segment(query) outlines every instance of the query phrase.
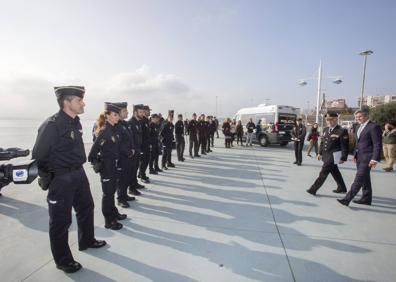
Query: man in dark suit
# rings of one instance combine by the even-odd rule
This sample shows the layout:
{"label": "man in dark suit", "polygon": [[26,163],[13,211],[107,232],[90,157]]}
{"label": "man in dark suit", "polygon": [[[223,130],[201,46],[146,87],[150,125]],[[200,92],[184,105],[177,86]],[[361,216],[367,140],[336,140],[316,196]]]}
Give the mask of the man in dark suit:
{"label": "man in dark suit", "polygon": [[304,126],[301,118],[298,118],[296,122],[296,126],[294,128],[292,132],[292,139],[294,142],[294,148],[296,161],[293,163],[299,165],[297,166],[301,166],[302,162],[302,151],[304,146],[304,142],[306,134],[306,127]]}
{"label": "man in dark suit", "polygon": [[347,160],[348,152],[348,134],[347,130],[338,125],[337,122],[338,115],[334,112],[328,112],[325,116],[327,126],[323,130],[319,151],[318,160],[323,160],[323,165],[319,176],[307,192],[313,195],[318,191],[325,181],[330,172],[337,184],[337,189],[332,191],[335,193],[346,193],[347,191],[344,181],[338,167],[338,164],[342,164]]}
{"label": "man in dark suit", "polygon": [[363,110],[359,110],[355,113],[355,117],[359,123],[356,134],[356,143],[353,160],[357,166],[357,172],[353,183],[350,190],[344,198],[337,200],[342,204],[348,206],[350,202],[357,195],[362,187],[363,193],[361,199],[352,201],[355,203],[360,204],[371,205],[372,199],[372,191],[370,173],[371,168],[374,168],[379,161],[381,156],[382,140],[381,128],[376,124],[369,120],[368,112]]}

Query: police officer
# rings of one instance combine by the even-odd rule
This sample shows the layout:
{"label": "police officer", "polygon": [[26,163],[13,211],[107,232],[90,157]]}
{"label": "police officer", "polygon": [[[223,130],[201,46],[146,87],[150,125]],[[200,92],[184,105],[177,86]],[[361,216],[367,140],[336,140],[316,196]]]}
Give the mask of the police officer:
{"label": "police officer", "polygon": [[48,191],[47,199],[49,210],[49,235],[52,254],[57,268],[69,273],[78,271],[83,266],[74,260],[68,244],[68,230],[72,221],[72,206],[75,210],[77,219],[79,251],[89,248],[99,248],[107,245],[105,241],[96,240],[94,236],[94,204],[87,177],[83,168],[86,158],[82,136],[82,127],[78,115],[84,113],[84,100],[85,88],[81,86],[65,86],[63,87],[55,87],[55,92],[60,109],[59,112],[50,117],[40,126],[35,144],[32,153],[32,158],[37,160],[39,171],[39,184],[41,188]]}
{"label": "police officer", "polygon": [[143,105],[143,116],[141,120],[140,119],[142,130],[142,149],[140,157],[139,178],[145,183],[150,183],[149,178],[146,174],[146,171],[149,164],[150,154],[150,146],[149,119],[151,108],[150,110],[149,106],[145,105],[144,107]]}
{"label": "police officer", "polygon": [[137,190],[146,188],[138,182],[137,175],[137,171],[139,167],[140,156],[141,152],[142,144],[142,127],[140,122],[143,117],[144,111],[144,107],[141,103],[137,105],[134,105],[133,110],[133,114],[132,118],[128,122],[129,128],[132,132],[134,145],[135,145],[135,153],[133,157],[132,156],[133,165],[131,178],[131,182],[129,188],[129,193],[137,196],[142,194]]}
{"label": "police officer", "polygon": [[151,115],[149,130],[150,129],[149,133],[150,139],[150,153],[149,170],[150,174],[158,174],[158,172],[162,172],[162,171],[159,167],[158,163],[159,157],[159,132],[160,134],[159,116],[156,114]]}
{"label": "police officer", "polygon": [[347,160],[349,139],[347,130],[338,125],[337,122],[338,114],[333,112],[328,112],[325,116],[327,127],[324,129],[319,151],[318,160],[323,160],[323,165],[319,176],[307,192],[313,195],[318,191],[325,181],[330,172],[337,184],[337,189],[332,191],[335,193],[346,193],[347,191],[343,178],[339,170],[338,165],[343,163]]}
{"label": "police officer", "polygon": [[202,113],[197,124],[199,141],[199,146],[201,149],[201,155],[206,155],[207,145],[207,128],[205,120],[205,115],[203,114]]}
{"label": "police officer", "polygon": [[213,116],[210,116],[209,119],[209,139],[211,139],[207,142],[209,142],[211,147],[214,147],[214,136],[217,130],[217,126],[218,126],[214,120],[213,121]]}
{"label": "police officer", "polygon": [[211,132],[210,117],[208,116],[207,115],[205,121],[206,137],[206,152],[208,153],[212,152],[211,147],[211,138],[210,136]]}
{"label": "police officer", "polygon": [[[198,133],[198,127],[197,116],[195,112],[192,116],[192,118],[188,125],[189,143],[189,153],[191,158],[198,157],[200,157],[199,152],[199,144],[197,135]],[[193,153],[193,148],[194,150],[194,156]]]}
{"label": "police officer", "polygon": [[114,198],[117,187],[119,174],[118,169],[118,163],[120,156],[120,139],[115,126],[118,122],[120,118],[120,108],[113,103],[105,102],[105,110],[98,119],[105,120],[104,127],[97,127],[97,137],[92,147],[88,156],[88,160],[92,163],[96,172],[100,173],[103,194],[102,197],[102,212],[105,219],[105,228],[115,230],[121,229],[124,226],[116,220],[124,220],[127,215],[119,213],[116,207]]}
{"label": "police officer", "polygon": [[304,144],[304,142],[306,134],[306,128],[303,124],[302,122],[302,118],[298,118],[296,122],[296,124],[292,131],[292,139],[294,142],[294,149],[296,161],[293,163],[299,166],[301,166],[302,162],[302,152]]}
{"label": "police officer", "polygon": [[183,156],[185,148],[185,142],[184,135],[185,129],[183,119],[183,117],[180,113],[178,116],[178,120],[175,125],[176,145],[178,161],[184,162],[185,160],[185,158]]}
{"label": "police officer", "polygon": [[133,142],[133,138],[132,131],[129,129],[127,121],[125,120],[128,116],[127,102],[122,102],[114,104],[120,108],[120,119],[115,126],[116,131],[119,138],[119,145],[120,153],[118,165],[119,173],[119,180],[117,188],[117,195],[118,205],[124,208],[128,208],[130,206],[128,202],[135,200],[135,197],[129,196],[127,192],[130,181],[131,176],[133,172],[133,158],[135,154],[135,147]]}
{"label": "police officer", "polygon": [[172,149],[173,145],[174,137],[174,131],[173,116],[174,112],[175,111],[171,110],[168,113],[168,117],[166,121],[164,122],[162,130],[161,129],[161,134],[162,142],[164,150],[162,157],[162,169],[167,170],[169,166],[170,167],[175,167],[171,160]]}

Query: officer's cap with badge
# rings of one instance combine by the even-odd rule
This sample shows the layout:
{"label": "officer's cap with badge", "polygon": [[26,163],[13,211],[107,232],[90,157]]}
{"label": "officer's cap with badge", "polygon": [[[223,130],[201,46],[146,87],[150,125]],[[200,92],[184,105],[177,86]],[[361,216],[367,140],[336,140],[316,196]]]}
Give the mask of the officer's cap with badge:
{"label": "officer's cap with badge", "polygon": [[338,114],[335,112],[327,112],[325,116],[325,118],[338,118]]}
{"label": "officer's cap with badge", "polygon": [[151,110],[149,106],[147,105],[142,106],[144,107],[144,110],[150,112]]}
{"label": "officer's cap with badge", "polygon": [[76,97],[84,98],[85,92],[85,87],[83,86],[56,86],[58,87],[54,87],[54,89],[57,99],[59,99],[66,96],[78,96]]}
{"label": "officer's cap with badge", "polygon": [[120,113],[121,108],[116,105],[116,103],[106,102],[104,104],[104,108],[106,112],[109,112]]}

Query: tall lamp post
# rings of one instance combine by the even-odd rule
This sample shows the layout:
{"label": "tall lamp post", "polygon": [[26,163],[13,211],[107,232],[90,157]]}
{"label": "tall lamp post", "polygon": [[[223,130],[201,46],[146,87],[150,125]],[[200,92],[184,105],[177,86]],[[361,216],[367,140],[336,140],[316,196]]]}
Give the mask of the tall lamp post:
{"label": "tall lamp post", "polygon": [[[317,91],[316,110],[316,115],[315,122],[319,124],[320,103],[320,99],[322,88],[323,73],[322,70],[322,62],[320,61],[317,78],[314,78],[302,79],[298,82],[300,86],[304,86],[308,84],[307,80],[315,80],[317,79]],[[338,84],[342,83],[343,81],[341,77],[337,76],[330,76],[325,78],[328,78],[333,79],[333,83]]]}
{"label": "tall lamp post", "polygon": [[364,58],[364,62],[363,75],[362,83],[361,96],[360,105],[360,109],[362,109],[363,105],[364,92],[365,82],[366,69],[367,59],[368,56],[374,53],[372,50],[367,50],[362,52],[358,54],[365,57]]}

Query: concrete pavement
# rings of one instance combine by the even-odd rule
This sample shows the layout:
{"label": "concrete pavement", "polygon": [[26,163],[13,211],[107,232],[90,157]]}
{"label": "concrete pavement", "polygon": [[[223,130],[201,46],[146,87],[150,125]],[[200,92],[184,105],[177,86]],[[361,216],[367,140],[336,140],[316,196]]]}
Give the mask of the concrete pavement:
{"label": "concrete pavement", "polygon": [[[0,252],[1,256],[0,273],[1,281],[226,281],[396,281],[396,196],[395,173],[384,173],[378,168],[372,172],[374,195],[372,206],[360,206],[353,204],[349,207],[342,206],[335,200],[339,196],[330,192],[336,187],[331,175],[316,197],[305,192],[317,177],[321,163],[312,158],[304,157],[303,167],[293,165],[293,153],[291,146],[284,148],[276,146],[265,148],[258,147],[225,149],[221,139],[217,139],[214,152],[205,157],[192,160],[188,157],[185,163],[175,162],[177,167],[152,178],[152,182],[130,209],[121,210],[129,216],[121,231],[110,231],[103,227],[104,221],[100,209],[101,188],[98,175],[87,165],[86,167],[95,201],[96,236],[109,242],[106,248],[78,252],[75,217],[72,225],[69,239],[75,259],[83,265],[83,269],[77,273],[67,275],[56,269],[51,255],[48,238],[48,215],[45,198],[46,194],[35,184],[22,186],[9,185],[2,190],[3,195],[0,199]],[[352,182],[355,170],[350,160],[340,168],[348,188]]]}

